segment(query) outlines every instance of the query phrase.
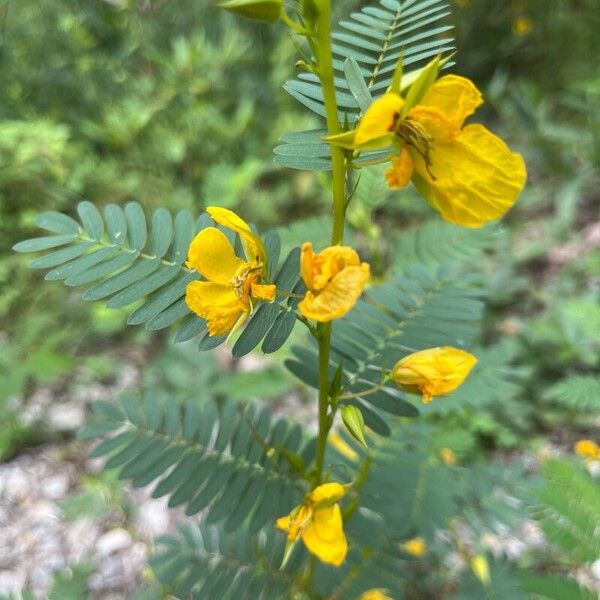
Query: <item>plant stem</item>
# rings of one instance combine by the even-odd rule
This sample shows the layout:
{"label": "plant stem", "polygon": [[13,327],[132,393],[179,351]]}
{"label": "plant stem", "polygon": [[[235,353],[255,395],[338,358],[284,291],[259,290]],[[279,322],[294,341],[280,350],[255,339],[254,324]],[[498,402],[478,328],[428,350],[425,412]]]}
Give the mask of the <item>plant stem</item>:
{"label": "plant stem", "polygon": [[319,419],[319,433],[316,450],[315,469],[315,485],[319,485],[321,482],[323,471],[327,437],[333,421],[333,415],[328,415],[329,401],[329,358],[331,334],[331,323],[319,323],[318,328],[319,366],[319,377],[318,381],[319,385],[318,401]]}
{"label": "plant stem", "polygon": [[[339,124],[337,103],[335,91],[334,76],[331,42],[331,17],[330,0],[326,0],[319,3],[319,17],[316,24],[315,41],[318,54],[317,58],[318,72],[322,86],[326,115],[328,135],[340,133],[341,129]],[[345,213],[345,187],[346,169],[344,155],[342,149],[331,144],[332,175],[333,183],[333,224],[331,241],[332,245],[341,244],[343,240]]]}
{"label": "plant stem", "polygon": [[[321,82],[325,107],[327,130],[330,136],[341,132],[340,128],[335,88],[331,40],[331,0],[315,0],[318,11],[315,27],[315,31],[311,46],[315,52],[318,74]],[[319,352],[319,374],[318,378],[319,388],[318,398],[319,428],[317,443],[313,484],[316,486],[322,483],[327,440],[335,415],[335,408],[330,411],[329,382],[329,364],[332,323],[318,323],[316,334]],[[331,245],[341,244],[343,240],[346,204],[345,184],[346,176],[346,167],[344,155],[341,148],[331,145],[332,177],[332,213],[333,219],[332,226]],[[313,555],[309,564],[306,583],[309,590],[311,586],[317,561]]]}
{"label": "plant stem", "polygon": [[[340,133],[334,76],[331,42],[331,0],[323,0],[318,3],[319,13],[316,24],[314,42],[317,57],[317,67],[322,87],[325,107],[328,135]],[[316,486],[322,482],[326,444],[329,431],[333,423],[334,413],[328,414],[329,404],[329,361],[332,323],[319,323],[317,329],[317,335],[319,347],[319,434],[317,442],[315,465],[316,465],[314,480]],[[341,148],[331,145],[333,209],[333,217],[331,241],[332,245],[342,244],[343,239],[346,203],[345,190],[346,169],[344,156]]]}

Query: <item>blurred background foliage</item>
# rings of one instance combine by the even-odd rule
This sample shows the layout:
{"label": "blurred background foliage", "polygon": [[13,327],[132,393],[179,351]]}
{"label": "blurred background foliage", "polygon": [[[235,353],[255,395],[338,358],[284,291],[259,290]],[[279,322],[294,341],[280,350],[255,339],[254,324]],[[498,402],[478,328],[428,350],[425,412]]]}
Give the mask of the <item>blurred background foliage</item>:
{"label": "blurred background foliage", "polygon": [[[284,242],[295,243],[306,231],[317,240],[327,202],[319,175],[278,169],[272,163],[272,149],[282,133],[314,127],[316,122],[280,89],[297,57],[294,42],[281,30],[234,19],[199,0],[45,0],[19,2],[4,0],[0,2],[0,378],[0,459],[9,459],[33,445],[73,434],[55,427],[31,407],[40,388],[49,389],[56,403],[93,381],[113,383],[124,363],[138,367],[152,359],[142,378],[170,389],[209,385],[231,397],[252,386],[264,397],[281,398],[296,386],[281,367],[281,355],[253,373],[239,373],[236,379],[218,382],[218,361],[198,374],[196,350],[168,350],[168,337],[124,327],[124,313],[79,301],[79,291],[42,281],[39,273],[25,268],[31,258],[10,252],[13,243],[37,234],[32,220],[41,209],[73,212],[76,202],[86,198],[98,205],[135,199],[149,210],[162,206],[200,213],[204,206],[217,203],[235,209],[262,228],[285,227],[297,220]],[[448,412],[424,411],[462,462],[543,451],[549,443],[569,452],[575,439],[594,436],[600,415],[600,147],[600,77],[593,60],[600,52],[598,0],[454,0],[452,21],[457,39],[456,71],[475,79],[488,101],[477,115],[526,157],[530,181],[518,205],[492,234],[485,234],[471,261],[487,291],[488,300],[480,342],[483,352],[493,354],[500,368],[510,368],[510,381],[487,403],[477,406],[458,403]],[[349,215],[352,236],[382,280],[394,264],[411,261],[411,236],[422,235],[433,212],[409,192],[391,194],[375,185],[366,172]],[[349,0],[335,3],[340,16],[363,4]],[[549,488],[563,473],[559,465],[549,465]],[[568,544],[560,542],[556,552],[570,562]],[[454,251],[463,243],[456,235]]]}

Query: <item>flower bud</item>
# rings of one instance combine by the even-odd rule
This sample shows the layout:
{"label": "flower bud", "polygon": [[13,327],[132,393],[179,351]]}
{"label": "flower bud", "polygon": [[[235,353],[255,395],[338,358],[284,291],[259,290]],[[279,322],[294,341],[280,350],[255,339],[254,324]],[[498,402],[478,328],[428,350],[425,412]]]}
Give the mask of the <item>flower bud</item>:
{"label": "flower bud", "polygon": [[216,6],[242,15],[251,19],[273,23],[279,19],[282,8],[282,0],[225,0]]}
{"label": "flower bud", "polygon": [[458,388],[463,382],[477,361],[475,357],[469,353],[452,347],[436,347],[411,354],[398,361],[391,373],[391,377],[396,384],[407,391],[422,394],[423,402],[427,403],[435,396],[442,396],[450,393]]}

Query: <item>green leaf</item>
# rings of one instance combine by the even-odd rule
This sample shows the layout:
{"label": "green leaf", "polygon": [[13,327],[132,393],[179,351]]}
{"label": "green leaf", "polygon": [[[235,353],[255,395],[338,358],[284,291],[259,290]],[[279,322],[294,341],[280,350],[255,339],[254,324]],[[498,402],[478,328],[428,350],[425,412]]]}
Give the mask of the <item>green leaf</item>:
{"label": "green leaf", "polygon": [[124,211],[127,223],[129,245],[133,250],[142,251],[146,245],[147,235],[147,226],[144,212],[141,206],[135,202],[130,202],[126,204]]}
{"label": "green leaf", "polygon": [[361,112],[365,112],[373,100],[370,92],[367,86],[359,65],[353,57],[348,57],[344,63],[344,72],[348,86]]}
{"label": "green leaf", "polygon": [[538,493],[540,505],[536,512],[536,517],[540,522],[548,540],[559,547],[571,560],[579,562],[593,562],[600,554],[600,534],[597,525],[600,520],[600,491],[597,485],[588,474],[569,461],[553,459],[545,462],[541,468],[546,483]]}
{"label": "green leaf", "polygon": [[45,229],[54,233],[66,235],[79,235],[81,231],[79,224],[75,220],[68,216],[54,211],[40,213],[36,218],[35,221],[40,228]]}
{"label": "green leaf", "polygon": [[77,210],[83,224],[84,228],[91,239],[97,241],[101,241],[104,231],[104,223],[101,215],[97,208],[89,201],[83,201],[77,205]]}
{"label": "green leaf", "polygon": [[544,398],[550,401],[555,402],[567,407],[577,409],[583,412],[600,412],[600,377],[593,375],[570,375],[550,387],[544,394]]}
{"label": "green leaf", "polygon": [[295,312],[290,311],[288,312],[283,312],[278,315],[269,331],[265,337],[261,348],[264,353],[272,353],[280,349],[290,336],[295,326],[297,319]]}
{"label": "green leaf", "polygon": [[12,249],[17,252],[21,252],[23,253],[44,250],[64,245],[71,242],[76,239],[76,235],[72,234],[66,235],[41,237],[20,242],[14,245]]}
{"label": "green leaf", "polygon": [[598,597],[595,593],[580,586],[577,581],[572,580],[551,575],[539,575],[531,573],[523,573],[519,577],[523,590],[529,594],[536,600],[594,600]]}

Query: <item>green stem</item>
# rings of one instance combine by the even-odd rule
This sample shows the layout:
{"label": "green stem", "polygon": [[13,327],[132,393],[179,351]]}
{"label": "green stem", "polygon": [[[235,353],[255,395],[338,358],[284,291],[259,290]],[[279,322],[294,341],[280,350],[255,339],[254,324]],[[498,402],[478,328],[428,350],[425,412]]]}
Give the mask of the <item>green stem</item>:
{"label": "green stem", "polygon": [[318,334],[319,360],[319,390],[318,399],[319,421],[319,433],[316,450],[315,469],[315,477],[314,475],[315,486],[321,483],[323,471],[327,437],[333,421],[333,415],[328,415],[329,401],[329,359],[331,335],[331,323],[320,323],[317,328]]}
{"label": "green stem", "polygon": [[[330,136],[341,132],[335,90],[331,38],[331,0],[315,0],[318,12],[318,16],[316,20],[314,37],[309,40],[316,56],[317,70],[322,86],[326,115],[327,131]],[[332,326],[330,322],[318,324],[316,333],[319,351],[319,391],[318,396],[319,428],[316,451],[314,480],[314,487],[322,483],[327,440],[335,415],[334,407],[330,413],[329,382],[329,362]],[[343,242],[346,201],[345,187],[346,169],[344,154],[341,148],[331,145],[332,177],[332,214],[333,218],[331,244],[337,245]],[[313,555],[309,564],[306,584],[310,591],[317,561]]]}
{"label": "green stem", "polygon": [[[331,46],[331,13],[330,0],[326,0],[319,3],[319,17],[316,24],[315,43],[318,54],[317,58],[318,72],[322,86],[326,115],[328,135],[334,135],[341,132],[338,116],[338,111],[335,91],[333,62]],[[345,185],[346,169],[343,151],[340,147],[331,145],[332,174],[333,184],[333,224],[331,241],[332,245],[341,244],[343,240],[345,213]]]}

